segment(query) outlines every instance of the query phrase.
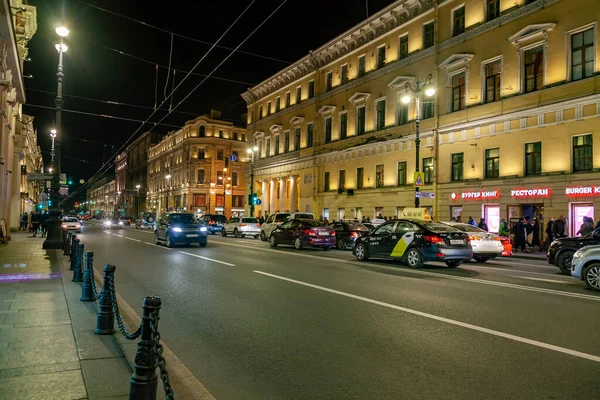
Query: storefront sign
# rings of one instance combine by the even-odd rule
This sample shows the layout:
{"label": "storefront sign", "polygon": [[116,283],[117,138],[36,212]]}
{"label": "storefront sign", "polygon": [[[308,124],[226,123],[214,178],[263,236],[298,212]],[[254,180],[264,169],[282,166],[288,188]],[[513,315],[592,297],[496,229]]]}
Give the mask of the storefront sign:
{"label": "storefront sign", "polygon": [[511,196],[516,198],[529,197],[547,197],[551,195],[551,189],[546,188],[548,189],[521,189],[511,190]]}
{"label": "storefront sign", "polygon": [[470,192],[456,193],[452,193],[451,196],[452,200],[462,199],[465,200],[474,200],[487,199],[498,198],[500,194],[498,190],[492,191],[478,191]]}
{"label": "storefront sign", "polygon": [[567,187],[565,190],[565,194],[568,195],[574,196],[581,195],[600,195],[600,186],[589,186],[587,187]]}

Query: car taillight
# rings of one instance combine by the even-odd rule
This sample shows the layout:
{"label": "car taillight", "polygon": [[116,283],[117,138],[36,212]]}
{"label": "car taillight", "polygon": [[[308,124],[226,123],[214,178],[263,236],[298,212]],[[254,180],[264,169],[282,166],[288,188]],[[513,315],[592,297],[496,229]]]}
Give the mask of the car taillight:
{"label": "car taillight", "polygon": [[494,239],[492,240],[497,241],[501,241],[501,238],[499,237],[494,237]]}
{"label": "car taillight", "polygon": [[481,238],[476,236],[470,236],[468,237],[470,241],[476,241],[481,240]]}
{"label": "car taillight", "polygon": [[256,225],[259,227],[261,227],[261,224],[259,223]]}
{"label": "car taillight", "polygon": [[241,223],[240,226],[241,227],[243,227],[247,225],[245,223]]}
{"label": "car taillight", "polygon": [[424,238],[427,241],[433,244],[437,244],[445,242],[444,241],[441,237],[437,236],[429,235],[425,235]]}
{"label": "car taillight", "polygon": [[309,229],[305,229],[304,232],[305,234],[310,236],[311,234],[311,230]]}
{"label": "car taillight", "polygon": [[510,239],[508,238],[502,237],[504,238],[500,238],[502,244],[508,244],[510,243]]}
{"label": "car taillight", "polygon": [[350,236],[353,237],[357,237],[358,235],[358,233],[356,232],[351,232]]}
{"label": "car taillight", "polygon": [[335,231],[331,231],[331,236],[335,236],[336,234],[336,232]]}
{"label": "car taillight", "polygon": [[213,220],[209,221],[209,224],[215,224],[215,221],[211,221]]}

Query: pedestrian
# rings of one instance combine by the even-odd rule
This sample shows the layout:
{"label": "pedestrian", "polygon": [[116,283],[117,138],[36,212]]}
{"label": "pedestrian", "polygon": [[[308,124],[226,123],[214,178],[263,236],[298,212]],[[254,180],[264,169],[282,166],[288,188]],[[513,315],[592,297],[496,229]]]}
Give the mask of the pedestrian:
{"label": "pedestrian", "polygon": [[40,223],[42,235],[42,237],[46,237],[47,229],[47,224],[48,214],[49,213],[45,212],[41,214],[40,219]]}
{"label": "pedestrian", "polygon": [[456,218],[456,222],[459,223],[463,223],[461,216],[459,216]]}
{"label": "pedestrian", "polygon": [[32,217],[35,211],[33,211],[28,214],[27,225],[27,227],[29,232],[32,232]]}
{"label": "pedestrian", "polygon": [[379,214],[377,218],[382,219],[383,219],[382,214]]}
{"label": "pedestrian", "polygon": [[532,245],[532,237],[533,227],[531,223],[531,219],[529,216],[525,216],[524,226],[525,228],[525,241],[527,246],[531,251]]}
{"label": "pedestrian", "polygon": [[365,216],[362,216],[361,223],[366,223],[367,222]]}
{"label": "pedestrian", "polygon": [[596,225],[595,229],[600,229],[600,220],[599,220]]}
{"label": "pedestrian", "polygon": [[24,212],[21,218],[21,221],[20,230],[26,231],[27,230],[28,220],[28,213],[26,212]]}
{"label": "pedestrian", "polygon": [[473,226],[477,226],[477,225],[476,221],[472,218],[472,216],[467,217],[469,218],[468,220],[468,224]]}
{"label": "pedestrian", "polygon": [[577,231],[577,235],[581,235],[582,237],[586,236],[594,230],[594,227],[592,221],[589,217],[585,216],[583,218],[583,222],[578,232]]}
{"label": "pedestrian", "polygon": [[38,229],[39,231],[40,221],[40,214],[36,212],[32,212],[31,222],[33,233],[33,237],[37,237]]}
{"label": "pedestrian", "polygon": [[326,217],[320,222],[323,222],[324,225],[328,225],[329,223],[328,219]]}
{"label": "pedestrian", "polygon": [[517,223],[513,226],[514,232],[515,251],[525,251],[526,247],[525,231],[525,227],[524,218],[520,217]]}
{"label": "pedestrian", "polygon": [[486,223],[484,218],[481,218],[479,223],[478,226],[481,229],[485,230],[486,232],[488,231],[488,227],[487,223]]}
{"label": "pedestrian", "polygon": [[553,223],[552,228],[554,235],[555,238],[560,238],[566,236],[565,231],[566,223],[563,215],[562,215]]}
{"label": "pedestrian", "polygon": [[532,228],[532,239],[531,243],[534,252],[536,251],[540,251],[541,247],[540,236],[540,226],[539,222],[537,218],[534,218]]}
{"label": "pedestrian", "polygon": [[506,220],[507,219],[502,219],[500,224],[499,231],[499,235],[502,236],[508,237],[509,235],[509,231],[508,224]]}

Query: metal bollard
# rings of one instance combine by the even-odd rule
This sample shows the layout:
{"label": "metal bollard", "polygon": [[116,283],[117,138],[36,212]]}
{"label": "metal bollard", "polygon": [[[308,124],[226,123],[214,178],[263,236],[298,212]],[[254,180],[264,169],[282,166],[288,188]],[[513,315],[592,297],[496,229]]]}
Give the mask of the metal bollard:
{"label": "metal bollard", "polygon": [[77,252],[79,243],[79,239],[76,238],[76,235],[73,235],[73,243],[71,249],[71,259],[70,270],[74,270],[75,269],[75,265],[77,261]]}
{"label": "metal bollard", "polygon": [[70,249],[69,253],[70,259],[71,261],[74,255],[74,241],[76,240],[77,236],[77,235],[73,233],[71,234]]}
{"label": "metal bollard", "polygon": [[74,275],[72,281],[73,282],[82,282],[83,280],[83,272],[82,274],[83,263],[84,245],[83,243],[79,243],[79,239],[78,241],[78,245],[76,251],[74,270]]}
{"label": "metal bollard", "polygon": [[73,233],[69,232],[67,234],[67,239],[65,244],[64,255],[70,255],[71,245],[72,234]]}
{"label": "metal bollard", "polygon": [[113,279],[116,266],[107,264],[104,268],[104,273],[103,286],[99,301],[99,307],[97,315],[97,326],[94,333],[103,335],[112,334],[115,332],[114,323],[113,300],[111,290],[111,280]]}
{"label": "metal bollard", "polygon": [[62,230],[61,233],[63,247],[63,256],[66,248],[67,232],[66,230]]}
{"label": "metal bollard", "polygon": [[85,268],[83,274],[82,295],[79,301],[95,301],[96,299],[93,289],[91,280],[94,279],[93,260],[93,252],[85,252]]}
{"label": "metal bollard", "polygon": [[158,312],[161,307],[161,301],[160,297],[150,296],[144,299],[143,306],[141,335],[134,361],[134,371],[131,378],[129,400],[135,400],[156,399],[158,378],[156,371],[157,365],[157,355],[154,350],[154,343],[152,342],[151,321],[153,312]]}

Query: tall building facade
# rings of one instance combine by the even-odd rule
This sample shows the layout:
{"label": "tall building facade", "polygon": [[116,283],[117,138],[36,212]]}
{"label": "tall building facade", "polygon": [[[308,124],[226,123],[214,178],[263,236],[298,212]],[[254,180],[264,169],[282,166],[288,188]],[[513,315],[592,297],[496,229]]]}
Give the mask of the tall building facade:
{"label": "tall building facade", "polygon": [[197,214],[216,213],[224,214],[228,217],[243,214],[245,205],[244,172],[246,165],[248,147],[245,128],[236,127],[230,122],[219,120],[220,113],[212,112],[210,116],[201,116],[187,123],[180,129],[167,135],[157,144],[149,149],[149,153],[148,188],[149,186],[148,207],[160,214],[170,211],[182,211],[193,212]]}
{"label": "tall building facade", "polygon": [[126,216],[126,208],[127,203],[126,198],[126,193],[127,185],[126,187],[127,177],[127,152],[125,151],[118,154],[115,158],[115,183],[116,201],[115,208],[118,216]]}
{"label": "tall building facade", "polygon": [[91,185],[86,194],[86,211],[92,216],[98,219],[108,216],[115,216],[116,212],[115,208],[118,198],[115,188],[116,184],[115,180],[111,178],[102,178]]}
{"label": "tall building facade", "polygon": [[[334,219],[381,215],[392,217],[415,203],[414,173],[418,164],[425,185],[420,189],[436,197],[421,199],[421,205],[429,208],[437,220],[448,220],[453,216],[487,218],[491,231],[497,231],[501,218],[514,222],[523,215],[538,218],[544,223],[562,215],[568,218],[570,233],[576,233],[584,216],[600,218],[600,65],[598,61],[598,24],[600,8],[585,0],[399,0],[243,94],[248,106],[248,131],[259,150],[254,172],[256,191],[262,202],[258,213],[292,210],[308,211]],[[416,115],[420,122],[419,158],[416,157]],[[417,80],[423,90],[416,95]]]}
{"label": "tall building facade", "polygon": [[150,148],[161,140],[163,135],[157,132],[147,131],[126,147],[127,160],[127,164],[125,190],[121,192],[120,196],[125,199],[125,213],[129,216],[136,217],[142,212],[146,211],[147,197],[149,188],[148,183],[148,152]]}

